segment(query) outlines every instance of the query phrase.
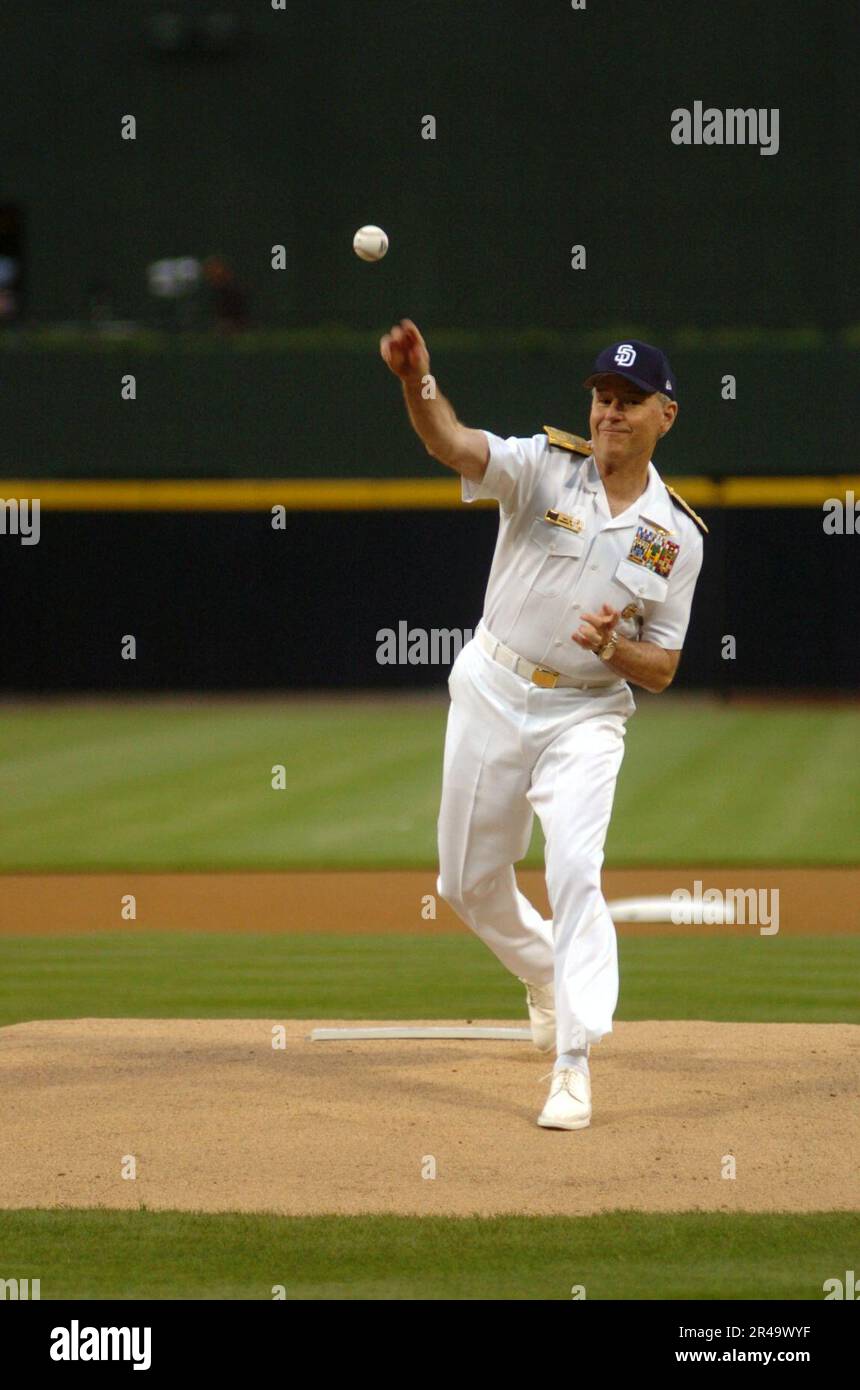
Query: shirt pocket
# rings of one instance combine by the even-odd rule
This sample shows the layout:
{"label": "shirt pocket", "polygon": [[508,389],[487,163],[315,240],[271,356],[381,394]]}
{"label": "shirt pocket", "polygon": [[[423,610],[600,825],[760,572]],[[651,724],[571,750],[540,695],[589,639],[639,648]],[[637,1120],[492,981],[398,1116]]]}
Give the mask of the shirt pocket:
{"label": "shirt pocket", "polygon": [[572,587],[579,573],[578,563],[585,552],[585,537],[539,518],[532,523],[524,556],[519,569],[519,574],[536,592],[549,596],[561,595]]}
{"label": "shirt pocket", "polygon": [[619,563],[614,576],[614,581],[624,599],[616,605],[622,609],[629,603],[630,594],[642,605],[652,602],[661,602],[665,600],[668,590],[668,580],[641,565],[624,557]]}

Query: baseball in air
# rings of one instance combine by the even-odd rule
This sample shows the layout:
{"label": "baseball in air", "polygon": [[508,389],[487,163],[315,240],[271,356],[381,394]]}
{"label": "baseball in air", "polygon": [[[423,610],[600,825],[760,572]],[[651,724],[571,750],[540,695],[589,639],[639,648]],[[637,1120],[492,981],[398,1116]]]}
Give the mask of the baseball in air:
{"label": "baseball in air", "polygon": [[386,255],[389,245],[387,234],[380,227],[373,225],[364,225],[356,232],[353,241],[353,248],[357,256],[365,262],[375,262],[380,260]]}

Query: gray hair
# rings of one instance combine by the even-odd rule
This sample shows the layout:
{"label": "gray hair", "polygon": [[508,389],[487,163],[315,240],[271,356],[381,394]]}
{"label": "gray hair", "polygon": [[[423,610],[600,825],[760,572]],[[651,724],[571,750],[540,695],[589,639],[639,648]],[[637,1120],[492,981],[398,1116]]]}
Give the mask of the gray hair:
{"label": "gray hair", "polygon": [[[661,405],[662,408],[671,403],[670,399],[664,392],[654,392],[653,394]],[[598,389],[596,386],[592,386],[592,399],[593,399]]]}

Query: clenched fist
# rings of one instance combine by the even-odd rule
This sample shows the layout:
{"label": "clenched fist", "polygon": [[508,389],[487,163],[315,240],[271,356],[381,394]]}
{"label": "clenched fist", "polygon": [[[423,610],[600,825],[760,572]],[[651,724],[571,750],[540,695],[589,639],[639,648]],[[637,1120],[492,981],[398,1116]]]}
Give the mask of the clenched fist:
{"label": "clenched fist", "polygon": [[604,603],[599,614],[583,613],[578,631],[572,634],[572,638],[579,646],[597,653],[608,640],[615,626],[621,618],[621,614],[611,606]]}
{"label": "clenched fist", "polygon": [[380,340],[380,354],[392,372],[402,380],[413,377],[420,378],[428,374],[430,360],[425,342],[416,325],[410,319],[404,319]]}

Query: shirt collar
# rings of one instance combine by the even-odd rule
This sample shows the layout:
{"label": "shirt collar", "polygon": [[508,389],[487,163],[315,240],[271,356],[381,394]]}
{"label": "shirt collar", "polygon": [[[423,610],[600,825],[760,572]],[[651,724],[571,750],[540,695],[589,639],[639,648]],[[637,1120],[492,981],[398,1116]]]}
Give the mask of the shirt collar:
{"label": "shirt collar", "polygon": [[[634,516],[641,516],[669,533],[674,533],[674,511],[668,491],[653,463],[649,460],[646,488],[640,496],[628,509],[607,521],[605,530],[632,525]],[[585,485],[587,490],[596,494],[602,511],[605,507],[608,515],[605,493],[596,460],[592,457],[587,462]]]}

